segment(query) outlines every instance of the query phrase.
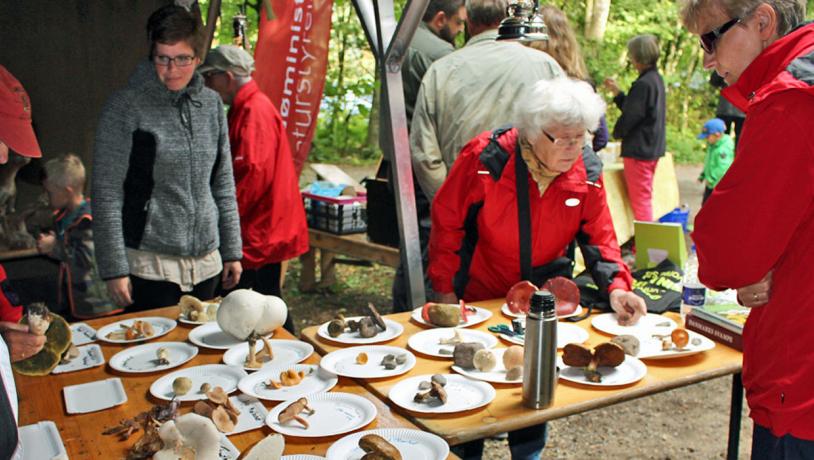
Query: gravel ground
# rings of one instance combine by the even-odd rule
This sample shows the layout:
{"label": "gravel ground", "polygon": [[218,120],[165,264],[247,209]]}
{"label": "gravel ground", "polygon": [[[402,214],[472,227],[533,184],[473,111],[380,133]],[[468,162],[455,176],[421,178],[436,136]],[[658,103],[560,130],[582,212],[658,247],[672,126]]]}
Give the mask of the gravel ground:
{"label": "gravel ground", "polygon": [[[592,458],[633,459],[724,458],[727,446],[731,377],[725,377],[550,422],[549,442],[541,458],[587,459]],[[393,269],[375,265],[368,267],[340,265],[337,272],[338,284],[316,293],[300,293],[296,287],[300,268],[295,261],[290,268],[284,294],[289,305],[296,305],[299,328],[328,321],[338,312],[353,316],[369,301],[379,306],[388,306]],[[700,166],[676,166],[682,202],[690,204],[694,216],[700,205],[702,186],[696,182]],[[510,459],[506,440],[491,439],[486,442],[484,459]],[[739,458],[748,458],[751,441],[751,423],[747,417],[748,410],[744,408],[741,428]],[[351,175],[358,179],[370,173],[370,167],[342,167]],[[304,174],[304,182],[310,180],[309,174]]]}

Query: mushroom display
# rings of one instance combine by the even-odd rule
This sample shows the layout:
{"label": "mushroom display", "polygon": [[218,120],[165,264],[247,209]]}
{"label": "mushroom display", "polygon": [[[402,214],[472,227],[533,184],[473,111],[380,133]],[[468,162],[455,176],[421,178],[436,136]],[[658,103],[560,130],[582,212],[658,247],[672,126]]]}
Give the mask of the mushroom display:
{"label": "mushroom display", "polygon": [[174,460],[192,458],[199,460],[219,460],[220,434],[211,420],[194,413],[189,413],[164,423],[157,432],[164,444],[163,449],[155,453],[152,460]]}
{"label": "mushroom display", "polygon": [[278,416],[278,422],[282,424],[292,420],[297,421],[307,429],[309,425],[307,421],[299,415],[304,412],[309,416],[314,414],[315,410],[309,407],[307,399],[303,397],[292,403],[280,412]]}
{"label": "mushroom display", "polygon": [[562,359],[565,365],[583,368],[586,379],[591,382],[600,383],[602,376],[598,371],[598,367],[615,367],[621,364],[625,359],[625,352],[621,346],[612,342],[606,342],[596,346],[593,351],[584,346],[577,344],[568,344],[564,347]]}
{"label": "mushroom display", "polygon": [[285,371],[281,372],[279,378],[281,379],[278,381],[270,380],[266,382],[267,387],[278,389],[284,386],[294,386],[300,384],[307,374],[303,371],[299,371],[299,372],[292,368]]}
{"label": "mushroom display", "polygon": [[[555,298],[555,308],[558,316],[562,316],[571,314],[575,312],[579,304],[580,298],[579,288],[573,280],[560,276],[549,279],[541,288],[551,292]],[[528,313],[530,306],[530,299],[534,292],[540,290],[537,286],[528,281],[520,281],[511,287],[507,293],[505,298],[507,306],[512,313],[519,314],[524,314]]]}
{"label": "mushroom display", "polygon": [[187,377],[178,377],[173,381],[172,385],[173,391],[176,396],[182,396],[187,394],[190,390],[192,386],[192,381]]}
{"label": "mushroom display", "polygon": [[169,354],[167,349],[163,347],[160,347],[156,352],[156,364],[159,365],[168,365],[170,364],[169,359]]}
{"label": "mushroom display", "polygon": [[495,355],[491,350],[486,349],[483,349],[476,351],[473,357],[473,367],[477,370],[483,372],[488,372],[495,368],[497,364],[497,359]]}
{"label": "mushroom display", "polygon": [[505,351],[502,359],[505,369],[509,370],[515,367],[524,365],[524,347],[517,345],[513,345],[508,348]]}
{"label": "mushroom display", "polygon": [[626,354],[632,356],[637,356],[639,352],[640,348],[640,342],[638,338],[632,335],[617,335],[610,341],[621,346]]}
{"label": "mushroom display", "polygon": [[[247,361],[247,367],[261,367],[262,363],[257,359],[255,346],[258,339],[269,334],[285,323],[287,316],[287,306],[283,300],[275,296],[267,296],[247,289],[238,289],[227,295],[222,301],[217,313],[217,322],[220,328],[225,332],[239,340],[248,342],[249,350]],[[270,345],[265,339],[263,350],[271,354]]]}
{"label": "mushroom display", "polygon": [[210,391],[206,393],[207,397],[207,401],[198,401],[193,407],[193,412],[197,414],[211,419],[218,430],[224,433],[232,432],[237,424],[240,413],[234,406],[230,400],[227,393],[220,386],[216,386]]}
{"label": "mushroom display", "polygon": [[374,434],[367,434],[359,439],[358,446],[366,453],[361,459],[370,460],[401,460],[402,456],[396,447],[381,436]]}
{"label": "mushroom display", "polygon": [[21,375],[36,376],[48,375],[59,363],[66,351],[71,345],[71,331],[67,322],[59,315],[49,312],[45,304],[36,303],[28,306],[26,315],[21,319],[20,323],[29,325],[29,330],[34,334],[46,336],[46,341],[42,349],[36,354],[26,359],[12,363],[13,370]]}
{"label": "mushroom display", "polygon": [[431,381],[429,391],[423,392],[418,392],[414,397],[414,402],[419,403],[430,403],[436,400],[440,402],[442,405],[446,403],[448,396],[446,391],[440,383],[436,381]]}
{"label": "mushroom display", "polygon": [[182,317],[192,321],[205,322],[215,320],[218,307],[218,303],[213,303],[220,300],[220,298],[214,299],[213,302],[206,303],[191,295],[183,295],[179,301],[180,312]]}
{"label": "mushroom display", "polygon": [[469,343],[460,343],[456,345],[453,351],[453,356],[454,364],[462,368],[467,369],[475,368],[473,363],[474,357],[477,351],[485,348],[484,344],[477,342],[471,342]]}
{"label": "mushroom display", "polygon": [[451,327],[458,326],[461,322],[465,322],[468,316],[473,309],[466,306],[463,300],[458,304],[446,304],[430,302],[426,303],[422,309],[421,316],[424,321],[436,326],[445,327]]}

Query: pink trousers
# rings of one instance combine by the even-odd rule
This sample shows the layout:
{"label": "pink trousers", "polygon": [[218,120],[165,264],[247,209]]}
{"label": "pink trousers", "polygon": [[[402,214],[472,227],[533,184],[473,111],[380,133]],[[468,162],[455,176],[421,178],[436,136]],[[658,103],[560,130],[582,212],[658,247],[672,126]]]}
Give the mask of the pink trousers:
{"label": "pink trousers", "polygon": [[642,221],[653,221],[652,199],[653,177],[659,160],[639,160],[631,158],[623,158],[624,162],[624,175],[631,207],[633,211],[635,220]]}

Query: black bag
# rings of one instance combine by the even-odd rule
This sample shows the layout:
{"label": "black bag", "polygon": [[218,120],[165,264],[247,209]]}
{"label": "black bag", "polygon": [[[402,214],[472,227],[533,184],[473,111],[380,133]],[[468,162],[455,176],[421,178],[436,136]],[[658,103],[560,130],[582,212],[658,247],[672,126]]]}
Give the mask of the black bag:
{"label": "black bag", "polygon": [[[632,273],[634,279],[633,292],[645,300],[648,312],[660,314],[666,311],[679,311],[681,302],[681,286],[683,275],[682,269],[666,258],[658,266],[648,269],[639,270]],[[580,304],[585,307],[606,310],[610,310],[609,302],[607,293],[599,291],[590,274],[586,271],[577,276],[575,280],[580,290]]]}

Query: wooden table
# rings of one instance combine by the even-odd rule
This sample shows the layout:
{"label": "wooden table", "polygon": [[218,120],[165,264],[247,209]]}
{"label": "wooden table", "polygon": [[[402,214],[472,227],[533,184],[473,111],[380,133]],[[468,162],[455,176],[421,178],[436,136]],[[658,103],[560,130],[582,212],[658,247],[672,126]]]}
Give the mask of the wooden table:
{"label": "wooden table", "polygon": [[[101,434],[104,429],[146,410],[159,401],[149,395],[149,386],[163,373],[141,374],[125,374],[114,371],[107,364],[92,369],[43,377],[30,377],[15,375],[20,407],[19,424],[23,426],[46,420],[55,421],[69,456],[74,459],[123,459],[127,449],[140,437],[138,433],[122,443],[116,436],[105,436]],[[128,399],[125,404],[109,409],[88,414],[67,415],[62,392],[64,386],[85,383],[109,378],[115,376],[122,378]],[[391,411],[387,405],[351,379],[340,378],[338,385],[332,390],[357,394],[371,401],[376,407],[379,416],[363,429],[391,427],[416,427],[401,416]],[[330,445],[345,435],[331,437],[313,438],[286,437],[285,454],[301,454],[324,455]],[[87,323],[97,329],[106,324],[123,319],[141,316],[162,316],[177,319],[178,307],[169,307],[161,309],[89,321]],[[269,427],[258,429],[228,437],[242,453],[272,432]],[[200,348],[199,353],[193,360],[180,367],[186,367],[221,362],[223,351]],[[179,323],[177,328],[157,340],[164,341],[185,341],[191,327]],[[126,347],[100,342],[106,361]],[[290,339],[294,337],[280,327],[275,333],[275,338]],[[318,363],[320,358],[315,353],[305,363]],[[191,404],[186,402],[182,408],[183,413],[191,409]],[[262,401],[268,409],[277,403]]]}
{"label": "wooden table", "polygon": [[[568,416],[727,375],[738,374],[741,368],[741,352],[717,343],[713,350],[682,358],[646,361],[648,368],[647,375],[637,383],[622,387],[598,388],[562,381],[557,386],[554,406],[545,410],[533,410],[522,407],[521,401],[522,397],[521,386],[493,384],[498,393],[495,399],[484,408],[458,414],[441,416],[413,413],[399,409],[413,423],[446,439],[450,445],[454,445]],[[372,393],[386,401],[389,390],[402,378],[421,374],[450,373],[451,360],[429,357],[416,353],[417,365],[407,375],[395,378],[361,381]],[[405,326],[404,333],[386,345],[405,347],[410,335],[425,329],[410,319],[410,313],[399,313],[387,316]],[[302,332],[303,339],[313,344],[321,355],[339,349],[338,345],[316,336],[317,327],[309,327]],[[494,316],[474,329],[487,331],[487,326],[502,323],[510,323],[509,319],[500,313],[501,300],[474,303],[492,310]],[[610,336],[604,335],[590,328],[590,323],[588,319],[577,323],[589,332],[590,337],[586,344],[590,346],[609,340]]]}

